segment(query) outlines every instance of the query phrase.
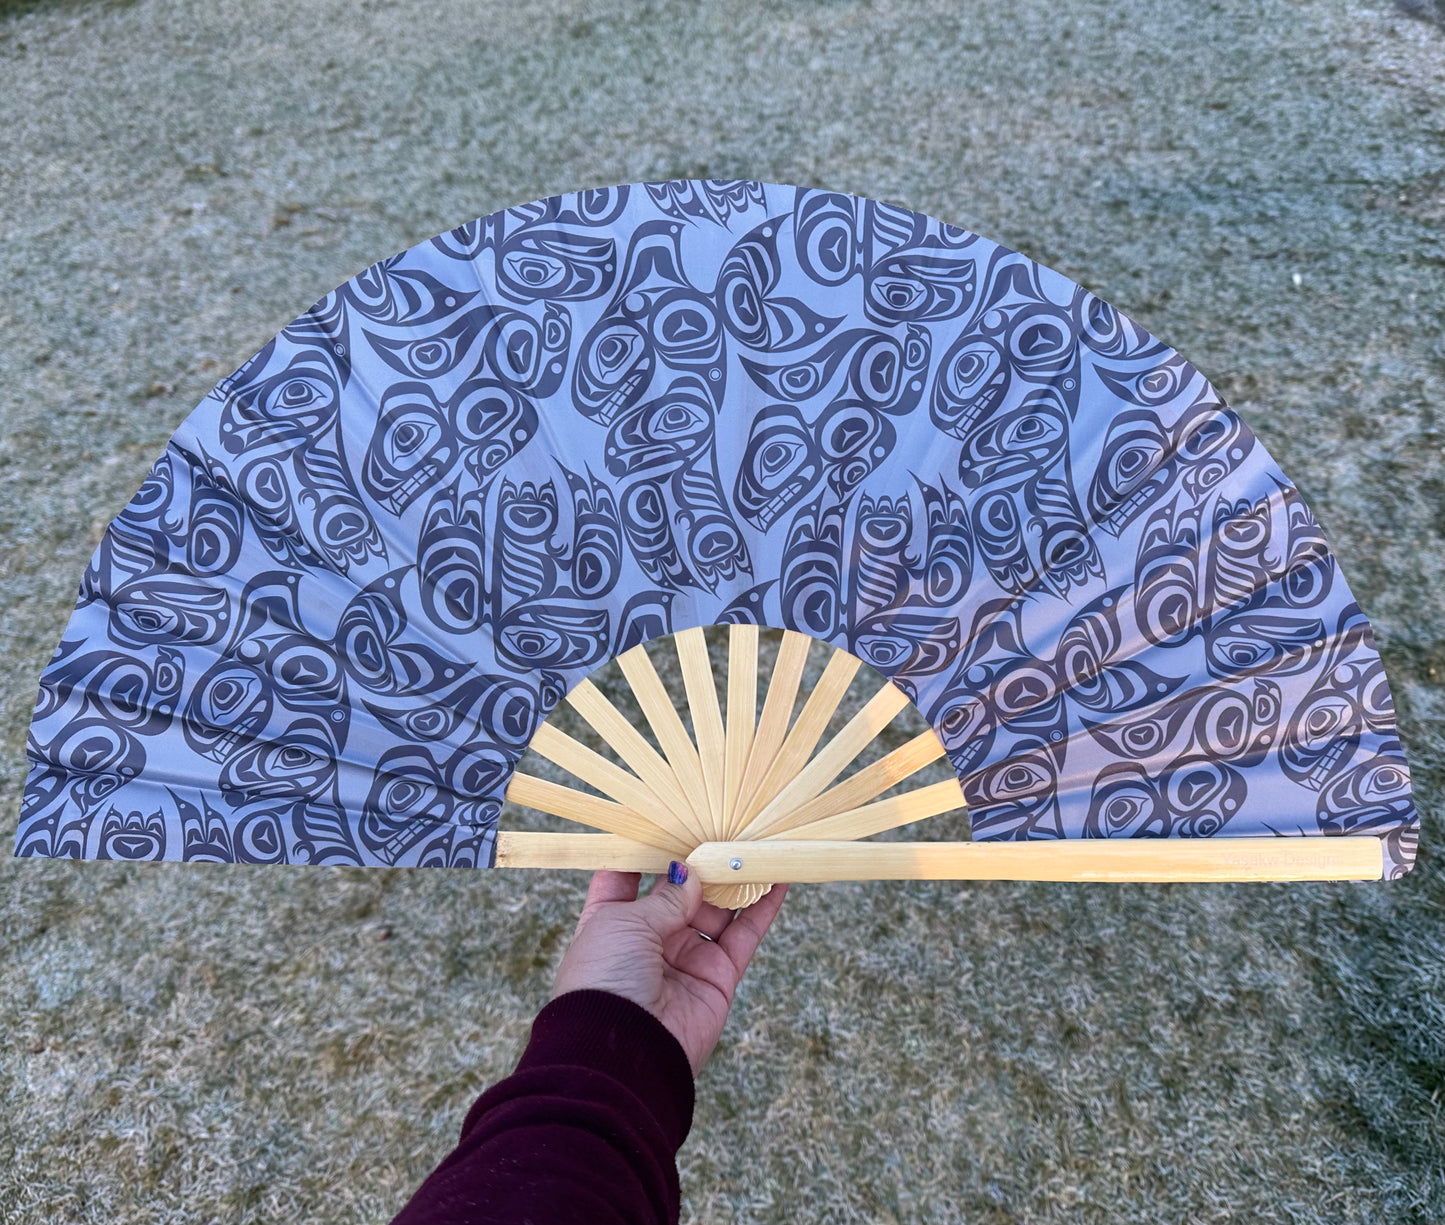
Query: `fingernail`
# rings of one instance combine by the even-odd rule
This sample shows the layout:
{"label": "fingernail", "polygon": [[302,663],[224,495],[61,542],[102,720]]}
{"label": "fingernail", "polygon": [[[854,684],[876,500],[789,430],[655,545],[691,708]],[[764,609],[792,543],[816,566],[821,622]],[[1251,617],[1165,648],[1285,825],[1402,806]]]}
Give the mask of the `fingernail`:
{"label": "fingernail", "polygon": [[671,860],[668,871],[668,882],[674,885],[681,885],[688,879],[688,869],[685,863]]}

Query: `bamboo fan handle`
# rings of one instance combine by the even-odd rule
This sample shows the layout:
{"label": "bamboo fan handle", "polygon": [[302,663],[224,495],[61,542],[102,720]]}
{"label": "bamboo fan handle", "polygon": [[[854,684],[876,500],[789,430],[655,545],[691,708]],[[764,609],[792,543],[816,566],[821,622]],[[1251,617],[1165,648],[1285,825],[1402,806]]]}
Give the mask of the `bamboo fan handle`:
{"label": "bamboo fan handle", "polygon": [[[1069,840],[1029,842],[868,842],[772,839],[701,843],[686,859],[705,884],[749,883],[766,888],[769,881],[821,882],[847,880],[1016,880],[1094,882],[1156,882],[1380,880],[1383,873],[1383,845],[1378,837]],[[501,832],[497,836],[496,866],[602,868],[662,873],[670,860],[668,853],[609,835],[572,835]]]}
{"label": "bamboo fan handle", "polygon": [[792,719],[812,638],[784,630],[759,718],[757,626],[729,626],[726,714],[721,709],[702,628],[674,634],[692,736],[641,644],[617,659],[660,746],[660,754],[597,688],[584,679],[567,699],[628,768],[615,764],[548,724],[541,725],[531,743],[540,754],[605,794],[606,799],[517,772],[507,798],[604,832],[583,834],[497,833],[496,865],[665,872],[670,859],[686,859],[699,874],[707,902],[732,909],[751,905],[777,880],[802,882],[877,879],[993,879],[1071,881],[1215,881],[1379,879],[1383,873],[1383,845],[1374,837],[1075,840],[1023,842],[863,842],[874,834],[965,807],[956,777],[878,799],[945,753],[935,733],[926,731],[839,782],[839,776],[909,703],[896,687],[886,682],[832,739],[818,744],[862,663],[847,652],[834,650],[820,679]]}

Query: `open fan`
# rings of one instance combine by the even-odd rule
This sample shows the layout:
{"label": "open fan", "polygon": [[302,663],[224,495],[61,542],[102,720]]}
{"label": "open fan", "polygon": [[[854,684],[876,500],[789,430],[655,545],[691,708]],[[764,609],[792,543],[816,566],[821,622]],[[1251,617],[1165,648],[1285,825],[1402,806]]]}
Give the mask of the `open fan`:
{"label": "open fan", "polygon": [[[1011,250],[901,207],[839,194],[743,181],[677,181],[586,191],[495,213],[372,266],[316,304],[215,389],[180,427],[139,492],[101,539],[64,638],[41,679],[16,853],[68,857],[367,864],[657,866],[689,853],[715,899],[744,900],[766,881],[930,875],[1110,879],[1378,878],[1410,869],[1418,826],[1384,672],[1366,621],[1298,492],[1195,368],[1091,293]],[[859,843],[869,834],[966,804],[972,843]],[[839,772],[911,700],[932,730],[844,779]],[[498,834],[503,796],[607,833]],[[890,682],[830,741],[813,753],[860,660]],[[691,737],[641,643],[674,634],[692,725]],[[655,743],[585,679],[618,657]],[[618,754],[621,766],[543,722],[564,696]],[[725,720],[699,627],[731,627]],[[605,795],[514,773],[528,744]],[[786,630],[756,724],[757,626]],[[813,638],[838,649],[794,720],[802,659]],[[945,751],[957,780],[876,798]]]}

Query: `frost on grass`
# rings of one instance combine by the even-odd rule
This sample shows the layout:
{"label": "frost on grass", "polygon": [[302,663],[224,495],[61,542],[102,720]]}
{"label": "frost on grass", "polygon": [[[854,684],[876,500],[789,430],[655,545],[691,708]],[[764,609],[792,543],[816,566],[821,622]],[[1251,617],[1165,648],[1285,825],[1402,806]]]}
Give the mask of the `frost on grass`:
{"label": "frost on grass", "polygon": [[[699,1082],[696,1126],[681,1155],[685,1222],[1422,1222],[1444,1221],[1441,1023],[1445,611],[1438,117],[1445,100],[1441,29],[1383,7],[1225,3],[1189,11],[1158,3],[654,5],[535,3],[514,6],[141,3],[0,5],[4,238],[0,253],[0,808],[13,832],[34,683],[55,647],[91,549],[192,404],[303,307],[371,262],[469,218],[557,191],[682,173],[751,176],[892,198],[1026,251],[1100,293],[1198,364],[1261,436],[1315,511],[1380,639],[1427,828],[1417,872],[1392,886],[1141,887],[855,883],[795,889],[743,987],[722,1045]],[[512,1068],[582,902],[582,876],[29,863],[0,858],[0,1222],[385,1221],[452,1143],[473,1096]]]}

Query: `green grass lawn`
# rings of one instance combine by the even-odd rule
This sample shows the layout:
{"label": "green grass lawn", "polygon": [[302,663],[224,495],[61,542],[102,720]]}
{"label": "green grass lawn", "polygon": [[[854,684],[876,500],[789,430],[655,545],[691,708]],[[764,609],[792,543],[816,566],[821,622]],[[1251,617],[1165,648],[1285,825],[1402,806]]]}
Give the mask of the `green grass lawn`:
{"label": "green grass lawn", "polygon": [[[695,1127],[680,1157],[684,1222],[1345,1222],[1436,1225],[1445,1220],[1445,878],[1441,853],[1445,758],[1445,203],[1445,32],[1389,4],[1084,0],[1068,5],[840,0],[774,4],[159,3],[0,3],[0,842],[13,838],[31,704],[93,547],[194,403],[308,304],[373,261],[490,210],[585,186],[702,174],[824,186],[903,203],[1018,248],[1097,291],[1195,362],[1256,431],[1316,513],[1380,642],[1426,827],[1417,871],[1393,884],[1129,886],[862,883],[795,887],[743,986],[722,1044],[699,1081]],[[20,862],[1,856],[0,882],[0,1222],[385,1221],[448,1148],[474,1095],[512,1068],[582,903],[586,875]],[[943,823],[893,836],[956,836]]]}

